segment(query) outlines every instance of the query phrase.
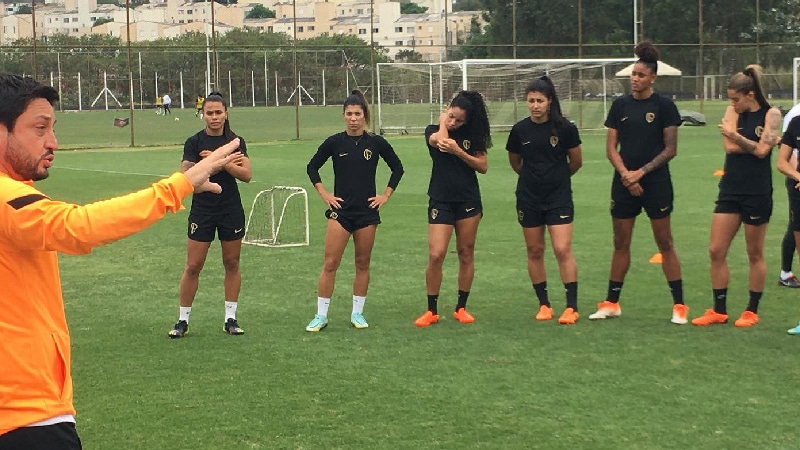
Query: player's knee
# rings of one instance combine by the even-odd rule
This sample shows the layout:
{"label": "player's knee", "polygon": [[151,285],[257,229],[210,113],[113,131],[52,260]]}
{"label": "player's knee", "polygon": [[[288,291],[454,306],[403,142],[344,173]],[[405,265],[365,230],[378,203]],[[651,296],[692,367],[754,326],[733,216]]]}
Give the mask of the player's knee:
{"label": "player's knee", "polygon": [[544,255],[544,246],[527,246],[527,251],[528,259],[533,260],[539,260],[543,259]]}

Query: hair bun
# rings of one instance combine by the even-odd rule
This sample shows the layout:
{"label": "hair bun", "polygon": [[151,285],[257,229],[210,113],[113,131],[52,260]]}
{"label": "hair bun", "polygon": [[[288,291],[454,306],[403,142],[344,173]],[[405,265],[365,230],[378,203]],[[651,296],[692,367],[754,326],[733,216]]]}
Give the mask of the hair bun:
{"label": "hair bun", "polygon": [[636,46],[634,51],[635,55],[645,62],[652,63],[656,63],[659,59],[659,53],[653,44],[649,41],[642,41]]}

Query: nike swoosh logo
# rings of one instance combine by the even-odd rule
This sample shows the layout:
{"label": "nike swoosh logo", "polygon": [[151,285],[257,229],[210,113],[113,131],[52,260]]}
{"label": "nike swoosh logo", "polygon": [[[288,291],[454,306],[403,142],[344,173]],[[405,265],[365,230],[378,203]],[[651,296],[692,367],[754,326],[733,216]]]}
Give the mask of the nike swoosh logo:
{"label": "nike swoosh logo", "polygon": [[339,157],[343,157],[348,155],[348,153],[339,153]]}
{"label": "nike swoosh logo", "polygon": [[[522,145],[526,145],[530,144],[531,141],[526,141],[528,142],[523,142]],[[800,138],[800,137],[798,138],[799,140]]]}
{"label": "nike swoosh logo", "polygon": [[569,215],[560,215],[559,217],[562,219],[564,219],[570,217]]}
{"label": "nike swoosh logo", "polygon": [[239,229],[235,229],[234,232],[236,233],[240,233],[243,229],[241,228]]}
{"label": "nike swoosh logo", "polygon": [[751,214],[750,219],[753,220],[757,220],[761,218],[761,216],[752,216]]}
{"label": "nike swoosh logo", "polygon": [[626,116],[622,118],[621,117],[621,122],[623,122],[627,120],[629,118]]}
{"label": "nike swoosh logo", "polygon": [[669,206],[661,208],[660,207],[660,211],[663,212],[667,211],[669,208]]}
{"label": "nike swoosh logo", "polygon": [[466,212],[470,212],[475,209],[474,207],[472,208],[466,208]]}

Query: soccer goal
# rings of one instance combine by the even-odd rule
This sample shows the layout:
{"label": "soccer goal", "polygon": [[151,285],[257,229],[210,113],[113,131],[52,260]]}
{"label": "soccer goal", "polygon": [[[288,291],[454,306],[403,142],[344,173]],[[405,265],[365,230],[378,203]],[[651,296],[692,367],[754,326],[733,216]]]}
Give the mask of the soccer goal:
{"label": "soccer goal", "polygon": [[301,187],[275,186],[258,193],[255,198],[247,222],[243,243],[266,247],[280,247],[307,246],[309,242],[309,225],[307,191]]}
{"label": "soccer goal", "polygon": [[798,104],[798,84],[800,83],[800,79],[798,79],[798,69],[800,66],[800,57],[795,57],[797,58],[793,58],[793,64],[792,68],[793,78],[793,105]]}
{"label": "soccer goal", "polygon": [[526,85],[536,78],[545,75],[552,79],[565,116],[583,129],[602,128],[611,100],[626,91],[627,79],[614,76],[616,72],[635,62],[636,58],[614,58],[610,59],[522,59],[514,60],[474,59],[437,63],[377,63],[377,99],[378,125],[381,133],[395,132],[400,134],[419,133],[429,124],[436,123],[440,113],[459,90],[476,90],[483,95],[489,109],[490,121],[493,129],[507,130],[520,119],[529,115],[524,97]]}

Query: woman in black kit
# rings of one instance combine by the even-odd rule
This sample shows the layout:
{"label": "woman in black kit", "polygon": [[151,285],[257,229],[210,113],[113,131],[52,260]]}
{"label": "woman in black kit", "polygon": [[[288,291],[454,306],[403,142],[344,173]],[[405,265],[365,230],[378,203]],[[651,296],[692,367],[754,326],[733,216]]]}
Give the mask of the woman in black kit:
{"label": "woman in black kit", "polygon": [[443,275],[442,266],[452,234],[455,230],[459,263],[458,280],[458,296],[454,317],[459,323],[472,323],[475,319],[465,308],[474,276],[474,247],[479,223],[483,214],[481,198],[476,172],[484,173],[488,170],[487,149],[492,146],[487,109],[481,94],[475,91],[460,91],[450,103],[446,111],[440,115],[438,124],[428,126],[425,131],[425,138],[433,164],[428,192],[429,197],[428,220],[429,259],[426,269],[426,286],[428,302],[428,310],[414,322],[417,327],[426,327],[439,321],[437,305]]}
{"label": "woman in black kit", "polygon": [[535,319],[544,321],[554,318],[547,291],[547,280],[544,261],[545,239],[545,226],[549,232],[567,299],[567,307],[557,321],[561,324],[575,324],[579,318],[577,299],[577,266],[572,250],[574,210],[571,186],[571,176],[582,166],[581,142],[577,127],[563,117],[554,86],[550,79],[545,76],[530,83],[526,90],[526,103],[531,115],[515,124],[509,135],[506,147],[511,167],[519,176],[516,191],[516,205],[518,221],[522,227],[527,249],[527,266],[529,275],[540,306]]}
{"label": "woman in black kit", "polygon": [[[352,326],[360,330],[369,326],[363,315],[363,311],[369,283],[369,268],[377,227],[381,223],[379,209],[387,202],[397,186],[404,172],[402,163],[389,143],[382,137],[368,131],[370,121],[369,110],[363,94],[357,89],[343,103],[343,116],[347,130],[329,137],[320,146],[307,165],[308,176],[321,198],[328,208],[325,214],[328,219],[325,237],[324,264],[318,281],[318,304],[317,313],[305,329],[310,332],[318,332],[328,325],[328,308],[334,289],[336,272],[339,266],[347,243],[352,235],[355,250],[355,278],[353,284],[353,307],[350,319]],[[391,170],[391,175],[387,186],[381,194],[376,194],[376,172],[379,157],[384,159]],[[329,158],[333,160],[334,192],[328,192],[323,185],[319,170]]]}
{"label": "woman in black kit", "polygon": [[614,100],[605,123],[607,129],[606,154],[615,170],[612,181],[610,210],[614,236],[614,244],[606,299],[599,303],[597,311],[588,317],[593,321],[621,316],[619,300],[625,277],[630,266],[630,246],[636,218],[643,208],[649,218],[655,242],[663,258],[662,270],[666,278],[673,302],[671,323],[687,324],[688,307],[684,304],[681,268],[671,232],[671,216],[674,201],[673,186],[668,164],[677,154],[677,132],[681,119],[677,108],[672,100],[653,91],[652,85],[657,79],[659,53],[651,42],[645,41],[636,46],[635,52],[639,59],[633,66],[630,78],[632,93]]}
{"label": "woman in black kit", "polygon": [[727,254],[732,241],[744,222],[746,248],[749,261],[749,300],[747,308],[735,322],[736,327],[749,327],[758,324],[758,308],[766,281],[766,264],[764,260],[764,245],[768,222],[772,213],[772,176],[770,158],[773,147],[780,142],[781,114],[778,108],[771,107],[765,97],[760,81],[760,66],[750,65],[744,71],[736,73],[729,79],[728,96],[731,101],[719,126],[726,154],[723,176],[719,184],[719,193],[712,219],[709,252],[711,263],[711,280],[715,306],[691,321],[694,325],[727,324],[727,290],[730,274],[727,262]]}

